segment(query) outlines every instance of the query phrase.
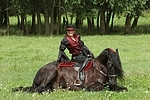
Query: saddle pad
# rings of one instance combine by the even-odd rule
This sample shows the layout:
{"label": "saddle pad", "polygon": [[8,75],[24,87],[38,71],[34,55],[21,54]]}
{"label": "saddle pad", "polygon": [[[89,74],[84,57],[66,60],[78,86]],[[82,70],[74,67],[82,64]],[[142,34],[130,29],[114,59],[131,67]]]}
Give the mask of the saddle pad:
{"label": "saddle pad", "polygon": [[91,59],[87,64],[84,69],[84,71],[86,71],[90,69],[93,63]]}
{"label": "saddle pad", "polygon": [[[58,67],[70,67],[74,68],[75,62],[63,62],[59,64]],[[84,71],[86,71],[90,69],[93,63],[91,59],[84,68]]]}
{"label": "saddle pad", "polygon": [[58,65],[60,67],[74,67],[75,62],[63,62]]}

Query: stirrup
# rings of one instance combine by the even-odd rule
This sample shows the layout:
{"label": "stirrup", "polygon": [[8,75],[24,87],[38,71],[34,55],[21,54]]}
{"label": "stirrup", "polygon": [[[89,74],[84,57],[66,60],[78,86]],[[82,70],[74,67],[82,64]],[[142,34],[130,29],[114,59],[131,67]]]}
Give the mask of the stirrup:
{"label": "stirrup", "polygon": [[74,82],[75,87],[76,86],[80,86],[82,83],[83,82],[79,79],[76,79]]}

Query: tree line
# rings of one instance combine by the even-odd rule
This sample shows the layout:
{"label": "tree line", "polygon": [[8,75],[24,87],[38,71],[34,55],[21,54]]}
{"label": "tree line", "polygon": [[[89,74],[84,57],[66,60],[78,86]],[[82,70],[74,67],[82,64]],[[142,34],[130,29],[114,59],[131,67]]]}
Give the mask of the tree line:
{"label": "tree line", "polygon": [[[15,16],[17,19],[17,30],[20,30],[21,34],[24,35],[58,35],[62,33],[64,33],[64,31],[66,24],[75,24],[76,28],[80,30],[84,27],[85,27],[87,34],[94,34],[96,28],[98,34],[107,34],[113,31],[114,23],[114,19],[116,15],[118,18],[122,15],[126,17],[125,21],[124,30],[124,34],[130,34],[133,29],[137,26],[138,20],[144,10],[148,10],[150,7],[150,0],[0,0],[0,29],[5,27],[7,31],[7,35],[11,34],[10,33],[10,17]],[[28,25],[27,15],[31,16],[31,25]],[[83,22],[84,21],[85,21],[86,19],[86,27]],[[42,22],[42,17],[44,18],[44,22]]]}

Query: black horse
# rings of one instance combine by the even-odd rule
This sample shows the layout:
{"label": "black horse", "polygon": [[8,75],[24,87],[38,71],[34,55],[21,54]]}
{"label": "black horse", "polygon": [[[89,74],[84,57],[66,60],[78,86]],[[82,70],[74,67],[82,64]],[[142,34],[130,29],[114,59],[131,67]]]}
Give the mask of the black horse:
{"label": "black horse", "polygon": [[118,50],[114,51],[114,50],[110,48],[107,48],[103,50],[98,57],[92,60],[93,62],[92,66],[85,71],[84,72],[84,77],[83,84],[80,86],[75,86],[73,83],[77,76],[77,71],[73,70],[75,69],[67,66],[67,65],[64,67],[60,67],[57,63],[56,61],[55,61],[44,66],[38,71],[33,81],[33,83],[31,87],[21,87],[13,89],[13,91],[19,91],[19,90],[31,92],[38,92],[40,93],[46,91],[51,91],[54,89],[59,89],[60,87],[63,88],[71,90],[80,90],[84,88],[89,91],[99,91],[105,89],[105,87],[108,87],[110,90],[115,91],[127,91],[127,89],[126,87],[122,87],[117,85],[117,79],[119,79],[124,82],[124,78],[123,71],[119,55]]}

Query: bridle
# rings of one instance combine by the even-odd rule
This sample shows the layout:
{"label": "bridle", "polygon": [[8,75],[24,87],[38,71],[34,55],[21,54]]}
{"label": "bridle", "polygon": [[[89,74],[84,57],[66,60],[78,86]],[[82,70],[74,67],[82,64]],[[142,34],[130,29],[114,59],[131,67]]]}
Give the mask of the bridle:
{"label": "bridle", "polygon": [[[94,66],[95,69],[104,76],[108,78],[108,82],[104,84],[104,83],[101,82],[98,80],[99,83],[102,84],[103,86],[106,86],[108,85],[111,84],[112,80],[111,80],[111,77],[117,77],[117,75],[115,74],[114,75],[111,74],[111,76],[108,71],[108,68],[107,68],[107,73],[106,73],[99,69],[97,66],[102,66],[103,68],[106,68],[104,65],[98,63],[98,62],[95,62],[93,66]],[[107,62],[107,65],[109,64],[112,67],[113,64],[111,61],[108,60]],[[108,66],[107,67],[108,67]]]}
{"label": "bridle", "polygon": [[109,68],[113,67],[113,65],[112,61],[108,60],[107,61],[107,74],[109,82],[110,85],[112,82],[111,78],[113,77],[117,77],[119,75],[114,74],[110,74],[109,69]]}

